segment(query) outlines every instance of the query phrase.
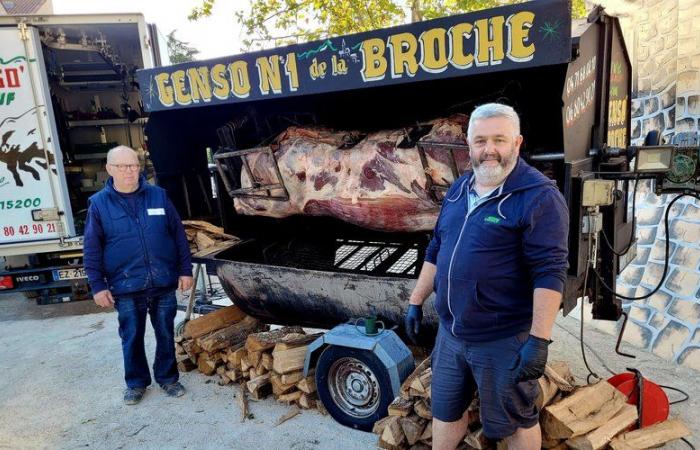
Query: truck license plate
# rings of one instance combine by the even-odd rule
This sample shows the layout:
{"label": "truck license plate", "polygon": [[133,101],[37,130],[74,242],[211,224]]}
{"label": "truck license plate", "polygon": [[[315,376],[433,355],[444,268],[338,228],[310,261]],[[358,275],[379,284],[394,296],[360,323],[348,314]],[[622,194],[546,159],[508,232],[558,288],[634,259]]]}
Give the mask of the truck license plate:
{"label": "truck license plate", "polygon": [[75,279],[86,278],[86,276],[84,268],[77,268],[73,269],[58,269],[53,271],[53,277],[55,281],[62,280]]}

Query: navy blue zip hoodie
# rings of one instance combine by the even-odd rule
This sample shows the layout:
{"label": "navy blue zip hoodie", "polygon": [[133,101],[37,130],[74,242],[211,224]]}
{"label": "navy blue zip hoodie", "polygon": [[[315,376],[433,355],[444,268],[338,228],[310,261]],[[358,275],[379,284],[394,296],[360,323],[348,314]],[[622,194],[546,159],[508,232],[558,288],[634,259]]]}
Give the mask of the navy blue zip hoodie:
{"label": "navy blue zip hoodie", "polygon": [[568,239],[569,217],[565,201],[554,182],[520,159],[500,189],[470,211],[468,204],[468,192],[473,172],[467,172],[452,185],[446,196],[430,243],[426,250],[425,260],[438,266],[433,285],[436,293],[435,306],[440,318],[441,325],[455,336],[467,342],[489,341],[512,336],[531,329],[533,306],[533,292],[535,288],[546,288],[563,293],[568,265]]}
{"label": "navy blue zip hoodie", "polygon": [[192,276],[190,252],[180,217],[163,189],[149,184],[142,175],[138,188],[134,193],[122,194],[116,191],[111,176],[106,183],[104,189],[91,197],[84,235],[84,265],[93,294],[108,288],[114,295],[155,295],[177,287],[178,276]]}

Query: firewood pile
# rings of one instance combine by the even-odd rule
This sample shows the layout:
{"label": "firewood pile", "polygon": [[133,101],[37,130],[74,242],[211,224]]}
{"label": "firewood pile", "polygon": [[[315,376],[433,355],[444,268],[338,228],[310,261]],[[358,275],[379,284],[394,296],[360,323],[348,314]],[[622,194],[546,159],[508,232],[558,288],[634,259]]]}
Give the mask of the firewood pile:
{"label": "firewood pile", "polygon": [[202,257],[223,249],[239,241],[237,237],[224,233],[223,228],[216,226],[205,221],[193,220],[183,220],[182,222],[185,229],[185,233],[190,247],[190,252],[197,257]]}
{"label": "firewood pile", "polygon": [[176,338],[176,349],[179,371],[188,371],[197,369],[206,376],[218,376],[219,385],[241,385],[241,392],[238,397],[244,420],[249,414],[246,394],[257,401],[272,395],[279,401],[305,409],[315,408],[317,399],[314,373],[303,376],[304,361],[308,345],[322,334],[306,334],[301,327],[285,327],[270,331],[268,326],[245,314],[237,306],[229,306],[187,322],[182,336]]}
{"label": "firewood pile", "polygon": [[[575,386],[573,376],[566,363],[557,361],[547,365],[545,375],[539,379],[540,394],[536,402],[541,411],[540,420],[543,436],[542,449],[585,449],[594,450],[608,448],[615,450],[644,449],[656,447],[690,434],[688,428],[679,419],[673,419],[642,429],[629,431],[637,423],[637,407],[627,403],[627,397],[605,381],[585,386]],[[379,436],[378,447],[386,449],[430,449],[432,444],[431,383],[432,374],[429,357],[421,363],[402,385],[399,395],[388,408],[389,415],[375,424],[373,432]],[[468,430],[460,447],[464,449],[507,449],[505,441],[493,442],[484,436],[479,417],[479,401],[476,397],[468,408]]]}

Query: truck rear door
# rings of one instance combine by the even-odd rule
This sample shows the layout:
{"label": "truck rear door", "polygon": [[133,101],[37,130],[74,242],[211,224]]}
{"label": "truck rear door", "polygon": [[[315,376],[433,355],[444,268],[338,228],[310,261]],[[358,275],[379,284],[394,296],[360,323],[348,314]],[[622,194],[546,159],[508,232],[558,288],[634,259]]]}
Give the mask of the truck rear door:
{"label": "truck rear door", "polygon": [[42,242],[58,241],[75,235],[75,231],[63,167],[63,160],[58,137],[38,31],[33,26],[21,25],[0,27],[0,255],[21,254],[22,250]]}

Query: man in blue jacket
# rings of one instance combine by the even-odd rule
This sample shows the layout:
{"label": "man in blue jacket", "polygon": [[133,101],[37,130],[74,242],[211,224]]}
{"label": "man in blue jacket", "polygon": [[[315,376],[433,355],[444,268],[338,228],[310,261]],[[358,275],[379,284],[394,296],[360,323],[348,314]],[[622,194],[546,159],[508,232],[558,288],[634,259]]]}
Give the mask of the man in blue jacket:
{"label": "man in blue jacket", "polygon": [[96,304],[105,308],[114,306],[118,312],[119,332],[122,342],[126,388],[124,402],[130,405],[138,403],[152,382],[144,347],[144,333],[148,314],[156,335],[156,352],[154,364],[154,378],[168,396],[177,397],[184,395],[185,389],[179,382],[174,345],[174,320],[177,310],[175,289],[188,290],[193,284],[189,248],[180,218],[163,189],[149,184],[141,174],[138,156],[130,147],[118,146],[108,152],[106,169],[110,176],[102,190],[91,197],[84,233],[84,265]]}
{"label": "man in blue jacket", "polygon": [[505,439],[510,449],[540,449],[541,434],[535,402],[538,392],[537,378],[543,375],[552,327],[560,306],[567,270],[568,211],[564,199],[554,183],[518,157],[522,139],[518,114],[509,106],[492,103],[477,107],[470,118],[468,133],[472,170],[456,180],[447,193],[415,288],[411,295],[406,320],[406,331],[413,339],[420,330],[423,302],[435,290],[435,305],[441,323],[432,356],[432,385],[433,447],[440,450],[456,448],[467,430],[467,408],[478,389],[481,419],[485,435],[492,439]]}

